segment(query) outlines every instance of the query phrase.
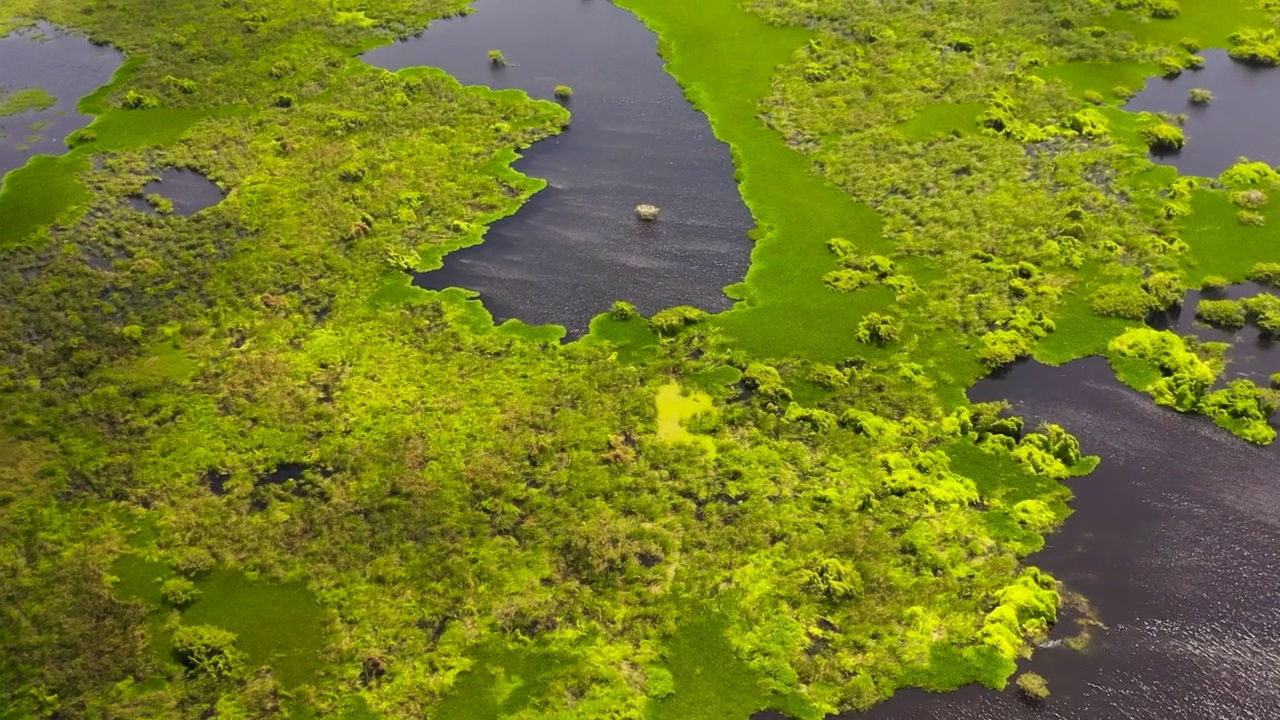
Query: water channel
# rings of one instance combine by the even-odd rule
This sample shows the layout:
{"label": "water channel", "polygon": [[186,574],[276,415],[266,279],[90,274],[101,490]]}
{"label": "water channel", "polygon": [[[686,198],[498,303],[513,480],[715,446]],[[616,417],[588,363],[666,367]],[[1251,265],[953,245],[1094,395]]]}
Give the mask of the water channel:
{"label": "water channel", "polygon": [[[1184,130],[1187,144],[1180,150],[1152,155],[1155,162],[1175,166],[1181,174],[1208,177],[1215,177],[1243,156],[1272,165],[1280,164],[1280,132],[1276,132],[1276,118],[1280,116],[1280,92],[1276,91],[1276,70],[1233,61],[1225,50],[1207,50],[1202,53],[1205,62],[1202,69],[1185,71],[1173,78],[1152,78],[1143,89],[1125,105],[1125,110],[1187,114]],[[1192,88],[1208,89],[1213,93],[1212,102],[1194,105],[1188,98]]]}
{"label": "water channel", "polygon": [[32,89],[41,90],[57,99],[53,105],[41,110],[32,110],[0,117],[0,176],[25,164],[28,159],[37,154],[60,155],[67,151],[64,140],[70,133],[89,124],[93,118],[78,113],[76,107],[79,100],[108,82],[123,60],[122,54],[111,48],[92,44],[82,36],[66,33],[45,22],[0,37],[0,88],[9,93]]}
{"label": "water channel", "polygon": [[[472,15],[433,23],[422,36],[368,52],[366,62],[392,70],[415,66],[439,66],[465,84],[522,89],[535,97],[552,100],[556,85],[571,86],[571,127],[561,135],[535,144],[514,167],[525,174],[547,180],[550,185],[510,217],[491,225],[482,244],[447,255],[442,269],[418,276],[414,283],[430,289],[460,287],[476,291],[497,322],[514,317],[531,324],[564,324],[571,338],[584,333],[591,318],[621,298],[633,303],[645,314],[683,303],[718,312],[732,305],[721,289],[745,276],[751,246],[746,233],[754,224],[738,193],[728,147],[714,139],[706,117],[692,108],[656,53],[656,36],[632,15],[610,3],[575,0],[479,0]],[[659,206],[662,212],[656,223],[639,222],[633,210],[641,202]],[[495,67],[488,59],[489,49],[501,50],[509,64]]]}
{"label": "water channel", "polygon": [[188,216],[219,203],[224,197],[222,190],[205,176],[193,170],[185,168],[170,168],[161,172],[158,179],[147,182],[141,190],[142,196],[129,198],[129,205],[140,212],[156,214],[156,209],[144,198],[153,194],[172,202],[172,214],[180,216]]}

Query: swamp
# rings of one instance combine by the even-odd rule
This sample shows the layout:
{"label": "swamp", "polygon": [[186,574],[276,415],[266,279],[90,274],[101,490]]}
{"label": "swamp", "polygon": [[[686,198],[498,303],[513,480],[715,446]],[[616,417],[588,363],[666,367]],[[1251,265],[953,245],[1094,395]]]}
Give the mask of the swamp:
{"label": "swamp", "polygon": [[925,2],[775,0],[0,0],[0,718],[621,720],[1270,719],[1280,699],[1280,478],[1275,474],[1280,383],[1280,240],[1270,198],[1280,193],[1280,149],[1269,122],[1280,94],[1280,5],[1272,0],[948,0]]}

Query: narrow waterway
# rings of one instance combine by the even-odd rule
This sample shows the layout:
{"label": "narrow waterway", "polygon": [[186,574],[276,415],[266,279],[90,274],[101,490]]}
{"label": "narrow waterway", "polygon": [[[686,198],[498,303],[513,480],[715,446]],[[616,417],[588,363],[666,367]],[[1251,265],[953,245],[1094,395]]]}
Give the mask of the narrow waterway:
{"label": "narrow waterway", "polygon": [[[1053,695],[1042,704],[1029,704],[1013,689],[999,693],[975,687],[941,695],[907,690],[868,712],[843,715],[850,720],[1009,720],[1033,718],[1063,720],[1275,720],[1280,702],[1280,453],[1280,447],[1259,448],[1240,441],[1201,417],[1177,414],[1120,385],[1103,359],[1089,358],[1057,368],[1027,362],[977,384],[969,394],[974,401],[1009,399],[1031,426],[1043,421],[1059,423],[1079,438],[1086,451],[1104,459],[1093,475],[1072,481],[1075,513],[1031,560],[1090,600],[1106,627],[1087,654],[1063,646],[1041,649],[1019,670],[1032,670],[1046,677]],[[758,720],[781,716],[761,713]]]}
{"label": "narrow waterway", "polygon": [[[629,13],[608,2],[573,0],[479,0],[469,16],[436,22],[420,37],[368,52],[366,62],[392,70],[415,66],[438,66],[465,84],[521,89],[535,97],[552,100],[557,85],[568,85],[574,93],[565,103],[572,115],[571,127],[561,135],[535,144],[515,166],[522,173],[547,180],[549,185],[512,216],[492,224],[483,243],[445,256],[443,268],[414,278],[417,285],[431,289],[459,287],[476,291],[497,322],[516,317],[530,324],[553,323],[567,327],[569,338],[584,334],[592,317],[607,310],[614,299],[631,301],[645,314],[682,303],[717,312],[732,305],[721,289],[743,279],[752,247],[746,235],[753,222],[739,195],[728,147],[714,138],[706,117],[692,108],[656,53],[657,37]],[[657,205],[662,211],[656,222],[640,222],[633,211],[641,203]],[[501,50],[508,64],[502,67],[489,62],[488,50]]]}
{"label": "narrow waterway", "polygon": [[123,59],[122,54],[111,48],[95,45],[82,36],[66,33],[45,22],[0,37],[0,89],[9,94],[25,90],[40,90],[56,99],[51,106],[0,116],[0,176],[24,165],[29,158],[38,154],[59,155],[67,151],[64,140],[70,133],[89,124],[93,118],[77,113],[76,106],[78,101],[109,81]]}
{"label": "narrow waterway", "polygon": [[[1181,174],[1208,177],[1215,177],[1243,156],[1272,165],[1280,164],[1280,132],[1276,131],[1275,118],[1280,117],[1280,73],[1276,69],[1236,62],[1223,50],[1207,50],[1201,53],[1205,61],[1202,69],[1185,71],[1176,77],[1150,79],[1142,90],[1125,105],[1125,110],[1187,114],[1184,130],[1187,145],[1180,150],[1153,154],[1154,162],[1175,166]],[[1195,104],[1189,98],[1190,91],[1197,88],[1211,91],[1213,98],[1209,103]]]}

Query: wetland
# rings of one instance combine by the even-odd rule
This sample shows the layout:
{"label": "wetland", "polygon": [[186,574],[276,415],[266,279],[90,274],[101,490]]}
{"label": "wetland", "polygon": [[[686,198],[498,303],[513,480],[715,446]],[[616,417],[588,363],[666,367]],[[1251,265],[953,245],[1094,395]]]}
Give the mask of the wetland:
{"label": "wetland", "polygon": [[[0,202],[0,717],[624,718],[1265,718],[1275,705],[1279,491],[1275,479],[1280,260],[1271,219],[1280,176],[1253,124],[1276,72],[1229,59],[1270,62],[1274,10],[1244,2],[954,3],[907,7],[860,0],[825,7],[794,0],[388,0],[376,4],[192,0],[170,3],[0,0],[0,161],[8,164]],[[1174,136],[1186,141],[1177,155],[1148,152]]]}

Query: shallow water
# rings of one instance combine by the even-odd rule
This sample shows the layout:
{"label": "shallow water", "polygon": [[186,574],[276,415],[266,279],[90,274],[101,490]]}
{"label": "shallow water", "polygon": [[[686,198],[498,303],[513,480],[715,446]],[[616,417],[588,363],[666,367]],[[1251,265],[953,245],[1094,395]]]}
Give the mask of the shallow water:
{"label": "shallow water", "polygon": [[1120,385],[1103,359],[1089,358],[1058,368],[1021,362],[999,377],[982,381],[969,392],[974,402],[1009,398],[1030,426],[1052,420],[1076,435],[1087,452],[1103,456],[1102,465],[1090,476],[1072,481],[1075,513],[1031,560],[1088,598],[1107,628],[1088,655],[1062,647],[1040,650],[1019,670],[1033,670],[1047,678],[1053,696],[1038,708],[1027,703],[1013,690],[1000,693],[974,687],[943,695],[906,690],[868,712],[843,716],[865,720],[1007,720],[1029,718],[1068,720],[1275,720],[1280,701],[1280,447],[1258,448],[1237,440],[1202,417],[1177,414]]}
{"label": "shallow water", "polygon": [[[142,195],[156,194],[173,202],[173,215],[188,216],[221,202],[224,196],[220,188],[205,176],[193,170],[182,168],[171,168],[160,172],[160,179],[147,182],[141,190]],[[128,200],[131,207],[141,212],[156,214],[155,209],[142,197],[133,197]]]}
{"label": "shallow water", "polygon": [[[1280,164],[1280,132],[1276,132],[1276,118],[1280,116],[1280,70],[1234,62],[1224,50],[1207,50],[1201,53],[1206,61],[1202,69],[1185,71],[1175,78],[1154,78],[1124,106],[1127,111],[1186,113],[1188,117],[1184,127],[1187,143],[1181,150],[1153,155],[1154,162],[1175,166],[1181,174],[1215,177],[1243,156],[1272,165]],[[1192,105],[1187,96],[1193,87],[1211,90],[1215,98],[1206,105]]]}
{"label": "shallow water", "polygon": [[67,150],[63,140],[70,133],[89,124],[93,118],[75,112],[79,99],[108,83],[123,59],[122,54],[111,48],[93,45],[84,37],[65,33],[45,22],[34,27],[14,32],[0,39],[0,86],[9,91],[38,88],[56,97],[55,105],[44,111],[22,113],[0,118],[0,176],[25,164],[28,158],[38,154],[60,155]]}
{"label": "shallow water", "polygon": [[[619,299],[629,300],[646,314],[681,303],[719,312],[732,305],[721,289],[742,279],[748,265],[752,220],[738,193],[728,147],[713,138],[706,117],[692,108],[656,53],[656,36],[632,15],[610,3],[575,0],[480,0],[473,15],[434,23],[421,37],[371,51],[364,60],[392,70],[413,66],[439,66],[464,83],[522,89],[535,97],[551,99],[556,85],[572,86],[572,126],[562,135],[535,144],[514,167],[550,183],[515,214],[492,225],[482,244],[447,255],[442,269],[418,276],[414,283],[432,289],[462,287],[477,291],[497,322],[514,317],[532,323],[564,324],[571,337],[584,333],[591,318]],[[662,209],[660,220],[646,225],[635,218],[634,207],[643,202]],[[510,65],[496,68],[488,60],[489,49],[501,49]]]}

